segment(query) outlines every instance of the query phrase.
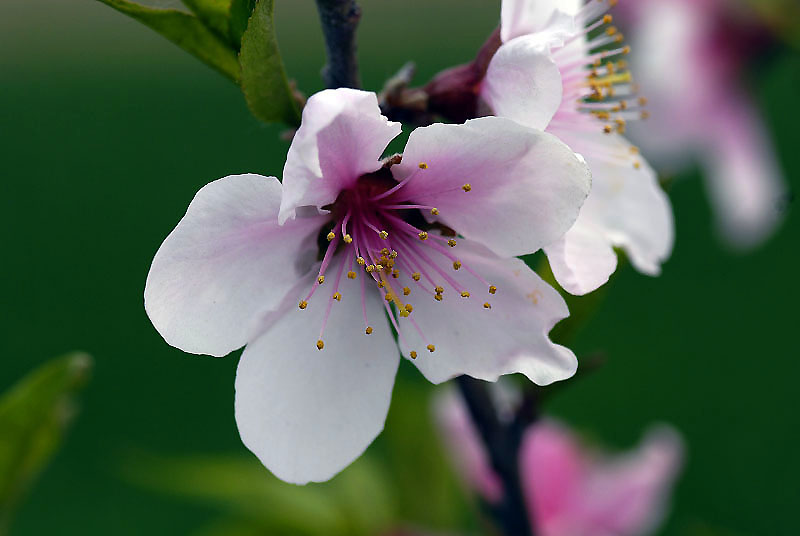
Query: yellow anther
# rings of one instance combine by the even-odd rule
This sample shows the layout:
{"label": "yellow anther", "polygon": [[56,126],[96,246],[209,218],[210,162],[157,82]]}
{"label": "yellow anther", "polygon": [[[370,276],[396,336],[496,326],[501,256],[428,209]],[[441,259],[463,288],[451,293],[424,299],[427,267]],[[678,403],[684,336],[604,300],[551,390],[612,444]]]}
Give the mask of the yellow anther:
{"label": "yellow anther", "polygon": [[420,281],[421,275],[419,272],[414,272],[412,275],[412,279],[413,279],[416,281]]}
{"label": "yellow anther", "polygon": [[430,344],[426,347],[431,353],[435,351],[435,346],[432,344]]}
{"label": "yellow anther", "polygon": [[[627,45],[623,48],[622,53],[623,54],[629,54],[631,50],[631,46]],[[622,41],[622,35],[619,35],[617,41]]]}
{"label": "yellow anther", "polygon": [[410,304],[405,304],[404,309],[409,313],[411,313],[413,310],[413,306]]}
{"label": "yellow anther", "polygon": [[612,133],[613,129],[613,127],[609,125],[605,125],[603,129],[603,132],[607,134],[608,134]]}
{"label": "yellow anther", "polygon": [[338,301],[341,301],[342,296],[341,293],[337,292],[333,294],[332,298]]}
{"label": "yellow anther", "polygon": [[387,248],[385,247],[381,249],[380,252],[382,255],[387,256],[390,254],[390,250]]}
{"label": "yellow anther", "polygon": [[317,345],[318,350],[322,350],[324,347],[324,343],[321,339],[316,342],[316,347]]}
{"label": "yellow anther", "polygon": [[356,258],[356,261],[359,265],[364,266],[366,262],[364,258],[361,256],[360,256]]}
{"label": "yellow anther", "polygon": [[391,293],[386,293],[386,294],[384,297],[387,302],[391,302],[393,298],[393,297]]}
{"label": "yellow anther", "polygon": [[448,243],[448,246],[453,247],[454,247],[458,244],[457,243],[455,239],[449,239],[447,243]]}
{"label": "yellow anther", "polygon": [[424,241],[425,240],[428,238],[428,233],[424,231],[421,231],[418,235],[419,239]]}
{"label": "yellow anther", "polygon": [[403,295],[405,296],[407,296],[411,293],[410,288],[406,287],[403,287]]}
{"label": "yellow anther", "polygon": [[639,169],[641,168],[641,163],[639,161],[635,161],[633,164],[633,167],[638,170]]}
{"label": "yellow anther", "polygon": [[618,29],[615,27],[612,26],[606,29],[606,34],[610,36],[611,36],[617,33]]}
{"label": "yellow anther", "polygon": [[365,331],[366,335],[370,335],[373,331],[373,328],[371,326],[367,326]]}
{"label": "yellow anther", "polygon": [[647,111],[642,111],[641,114],[641,119],[644,120],[648,119],[650,116],[649,112]]}
{"label": "yellow anther", "polygon": [[490,294],[495,294],[497,290],[497,287],[493,285],[491,285],[488,290]]}
{"label": "yellow anther", "polygon": [[384,230],[383,230],[379,232],[379,234],[380,238],[385,240],[386,239],[388,238],[388,232]]}
{"label": "yellow anther", "polygon": [[638,154],[639,152],[639,148],[635,146],[631,146],[629,150],[630,150],[631,154]]}
{"label": "yellow anther", "polygon": [[380,264],[376,264],[375,267],[375,269],[379,271],[384,269],[384,266]]}
{"label": "yellow anther", "polygon": [[465,192],[468,192],[472,190],[471,184],[467,183],[462,186],[462,190]]}
{"label": "yellow anther", "polygon": [[455,270],[459,270],[460,269],[462,265],[460,261],[454,261],[453,263],[453,267]]}
{"label": "yellow anther", "polygon": [[328,241],[332,241],[335,237],[336,236],[334,232],[332,231],[330,231],[327,235],[327,239]]}
{"label": "yellow anther", "polygon": [[441,294],[435,294],[434,299],[437,301],[442,301],[443,298]]}
{"label": "yellow anther", "polygon": [[438,208],[432,208],[430,212],[431,212],[432,216],[433,214],[434,216],[439,214],[439,212]]}
{"label": "yellow anther", "polygon": [[299,309],[303,310],[307,308],[308,302],[304,300],[303,300],[299,302]]}
{"label": "yellow anther", "polygon": [[367,265],[365,269],[369,273],[373,272],[376,268],[375,265],[369,264],[371,265]]}
{"label": "yellow anther", "polygon": [[393,259],[397,258],[398,254],[397,251],[393,250],[392,250],[389,255],[390,258]]}
{"label": "yellow anther", "polygon": [[352,235],[346,234],[343,237],[343,241],[347,244],[353,243],[352,242],[353,240],[351,236]]}
{"label": "yellow anther", "polygon": [[389,258],[385,263],[388,268],[393,268],[395,264],[395,261],[391,258]]}
{"label": "yellow anther", "polygon": [[613,18],[610,14],[606,14],[603,18],[603,23],[605,24],[609,24],[611,21],[612,23]]}
{"label": "yellow anther", "polygon": [[411,359],[416,359],[417,355],[417,352],[415,351],[411,351],[410,354],[409,353]]}
{"label": "yellow anther", "polygon": [[428,169],[429,166],[424,162],[420,162],[418,165],[419,168],[422,169]]}
{"label": "yellow anther", "polygon": [[323,275],[321,275],[317,278],[318,284],[323,284],[325,280],[325,276]]}
{"label": "yellow anther", "polygon": [[487,309],[491,309],[491,304],[489,302],[485,302],[483,305],[484,308]]}
{"label": "yellow anther", "polygon": [[442,294],[444,290],[442,286],[436,286],[434,290],[435,290],[435,293],[440,294]]}
{"label": "yellow anther", "polygon": [[350,279],[356,279],[357,275],[356,272],[352,271],[348,271],[347,276]]}
{"label": "yellow anther", "polygon": [[384,281],[381,280],[380,282],[379,280],[377,284],[378,288],[384,288],[385,284]]}
{"label": "yellow anther", "polygon": [[465,298],[469,298],[470,297],[470,293],[467,291],[463,291],[460,293],[461,297]]}
{"label": "yellow anther", "polygon": [[399,272],[399,271],[395,269],[395,270],[392,271],[392,277],[396,279],[399,278],[400,273]]}
{"label": "yellow anther", "polygon": [[404,318],[408,317],[410,313],[405,310],[406,309],[401,309],[398,314],[399,314],[399,316]]}
{"label": "yellow anther", "polygon": [[639,97],[638,99],[638,103],[640,106],[644,106],[647,105],[647,101],[648,102],[646,97]]}

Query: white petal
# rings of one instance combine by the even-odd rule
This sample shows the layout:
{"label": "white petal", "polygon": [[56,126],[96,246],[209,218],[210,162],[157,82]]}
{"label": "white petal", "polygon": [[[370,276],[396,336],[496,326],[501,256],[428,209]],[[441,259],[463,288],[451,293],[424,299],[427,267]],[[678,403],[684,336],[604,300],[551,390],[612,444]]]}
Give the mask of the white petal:
{"label": "white petal", "polygon": [[617,258],[612,245],[601,230],[593,226],[584,215],[579,217],[575,224],[560,240],[544,248],[552,271],[556,279],[565,290],[574,295],[582,295],[590,292],[605,284],[617,267]]}
{"label": "white petal", "polygon": [[[601,243],[585,252],[586,228],[599,232],[598,237],[607,247],[616,246],[624,248],[636,270],[649,275],[659,275],[662,263],[670,256],[674,241],[674,225],[672,211],[668,198],[659,185],[656,174],[648,164],[623,137],[615,134],[570,132],[559,130],[554,132],[586,159],[592,173],[592,190],[576,223],[581,226],[573,236],[567,235],[564,240],[574,240],[572,258],[565,259],[573,273],[587,272],[594,267],[605,270],[611,267],[607,259],[601,264],[597,264]],[[592,282],[591,276],[580,284],[583,293],[593,290],[607,278],[598,273]]]}
{"label": "white petal", "polygon": [[481,91],[481,97],[489,104],[495,115],[512,119],[523,125],[542,130],[546,128],[562,102],[562,81],[561,74],[550,54],[550,42],[543,41],[538,34],[515,39],[501,46],[490,62]]}
{"label": "white petal", "polygon": [[[556,240],[571,227],[589,190],[590,178],[587,167],[569,148],[552,135],[524,127],[510,120],[496,117],[486,117],[468,121],[462,125],[435,124],[412,132],[400,164],[391,168],[398,181],[417,173],[401,191],[406,199],[438,207],[442,221],[463,236],[480,242],[501,256],[512,256],[530,253]],[[419,162],[428,163],[428,169],[418,170]],[[467,193],[461,189],[468,182],[472,188]]]}
{"label": "white petal", "polygon": [[[310,277],[306,284],[297,287],[283,309],[275,313],[269,329],[259,338],[247,346],[239,363],[236,379],[235,415],[242,440],[267,468],[282,480],[299,484],[330,479],[357,458],[382,430],[389,406],[399,354],[377,293],[374,288],[367,287],[367,313],[374,331],[370,336],[364,333],[359,281],[344,279],[340,291],[343,296],[341,302],[334,302],[324,336],[324,350],[316,348],[323,317],[333,291],[326,281],[312,297],[306,310],[298,310],[297,303],[314,282]],[[333,274],[338,267],[338,261],[330,266]]]}
{"label": "white petal", "polygon": [[576,15],[583,1],[579,0],[503,0],[501,7],[501,37],[504,43],[520,36],[540,31],[546,28],[558,10],[567,15]]}
{"label": "white petal", "polygon": [[401,132],[401,123],[391,122],[381,114],[375,93],[345,88],[325,90],[312,96],[304,107],[301,125],[295,135],[288,153],[284,173],[284,194],[280,211],[280,224],[293,217],[297,208],[303,206],[321,207],[333,202],[342,189],[352,186],[361,175],[375,171],[381,167],[380,159],[388,143]]}
{"label": "white petal", "polygon": [[[413,306],[411,317],[400,319],[401,345],[406,356],[414,349],[419,356],[413,362],[432,383],[439,383],[462,374],[489,381],[496,381],[502,374],[521,373],[541,386],[573,376],[577,366],[576,358],[570,350],[549,341],[548,333],[557,322],[569,315],[563,298],[519,259],[500,259],[482,246],[460,239],[452,251],[464,265],[455,278],[471,295],[466,299],[443,281],[439,282],[445,289],[441,303],[407,280],[402,283],[413,290],[408,299]],[[472,269],[497,288],[496,294],[489,294],[487,286],[465,271]],[[454,274],[453,268],[440,256],[442,269]],[[410,321],[413,317],[424,335],[424,340]],[[429,342],[436,346],[432,354],[424,349]],[[483,308],[487,301],[492,309]]]}
{"label": "white petal", "polygon": [[251,175],[228,176],[208,184],[197,193],[183,218],[163,243],[156,254],[148,275],[145,291],[145,308],[153,324],[168,343],[187,352],[222,356],[248,342],[249,328],[257,314],[278,305],[289,287],[306,273],[313,259],[308,254],[317,248],[315,236],[323,222],[318,218],[298,220],[284,227],[278,226],[277,218],[282,188],[276,178]]}

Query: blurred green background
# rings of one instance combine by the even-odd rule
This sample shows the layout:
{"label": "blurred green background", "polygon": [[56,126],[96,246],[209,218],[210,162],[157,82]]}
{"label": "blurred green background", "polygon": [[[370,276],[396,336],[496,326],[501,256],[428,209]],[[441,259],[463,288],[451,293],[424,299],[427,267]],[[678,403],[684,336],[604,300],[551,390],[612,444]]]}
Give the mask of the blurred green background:
{"label": "blurred green background", "polygon": [[[18,514],[11,534],[156,535],[189,534],[230,515],[225,504],[156,490],[172,459],[178,474],[204,477],[178,463],[193,456],[253,460],[239,440],[233,417],[233,382],[238,353],[222,359],[186,355],[163,342],[144,314],[142,293],[151,258],[201,185],[224,175],[245,172],[280,175],[288,144],[278,138],[282,127],[262,125],[250,115],[238,88],[145,27],[92,0],[4,0],[0,6],[0,131],[2,276],[0,283],[2,310],[0,389],[5,389],[41,362],[75,348],[95,356],[93,379],[82,397],[82,411],[64,444]],[[800,230],[790,202],[784,227],[765,246],[746,256],[729,253],[714,238],[708,205],[699,178],[690,173],[671,188],[677,224],[677,246],[661,277],[654,280],[624,268],[598,313],[573,346],[579,355],[602,349],[609,356],[605,367],[560,392],[547,408],[606,445],[630,447],[650,421],[668,421],[687,436],[689,461],[675,496],[673,513],[663,535],[796,535],[800,482],[797,378],[800,374],[800,354],[796,346]],[[473,508],[452,479],[429,421],[428,397],[437,390],[404,361],[386,430],[363,458],[342,476],[368,497],[372,473],[388,482],[390,516],[433,529],[464,530],[477,527]],[[480,0],[403,1],[366,0],[359,38],[363,86],[376,90],[405,60],[416,60],[421,82],[442,68],[467,60],[496,24],[499,3]],[[798,144],[800,57],[786,48],[764,58],[751,79],[789,181],[797,189],[800,166]],[[319,70],[325,60],[318,21],[312,0],[283,1],[277,5],[278,38],[290,75],[308,95],[321,88]],[[292,491],[261,469],[240,474]],[[320,494],[341,492],[321,486]],[[269,517],[269,503],[259,513]]]}

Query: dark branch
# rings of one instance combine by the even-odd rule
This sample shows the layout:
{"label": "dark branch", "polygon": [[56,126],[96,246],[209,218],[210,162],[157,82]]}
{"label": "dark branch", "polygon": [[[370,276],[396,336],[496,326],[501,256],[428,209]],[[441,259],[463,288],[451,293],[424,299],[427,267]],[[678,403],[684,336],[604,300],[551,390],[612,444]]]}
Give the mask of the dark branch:
{"label": "dark branch", "polygon": [[354,0],[316,0],[324,36],[328,61],[322,71],[323,80],[328,88],[348,87],[359,88],[360,84],[356,54],[356,31],[361,14],[361,10]]}
{"label": "dark branch", "polygon": [[534,421],[537,415],[535,399],[527,399],[516,419],[509,423],[501,422],[487,388],[487,383],[463,375],[456,380],[474,423],[482,438],[494,470],[503,483],[503,497],[501,502],[490,507],[493,515],[506,536],[522,536],[535,535],[527,511],[521,483],[519,467],[519,453],[524,431],[528,424]]}

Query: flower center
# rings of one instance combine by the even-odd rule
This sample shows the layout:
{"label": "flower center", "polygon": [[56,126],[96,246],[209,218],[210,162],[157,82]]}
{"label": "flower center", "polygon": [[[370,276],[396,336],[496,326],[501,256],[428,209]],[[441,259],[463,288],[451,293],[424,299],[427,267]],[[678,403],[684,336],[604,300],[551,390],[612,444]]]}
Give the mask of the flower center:
{"label": "flower center", "polygon": [[[553,58],[562,74],[563,92],[562,104],[551,122],[552,129],[591,132],[599,128],[606,134],[618,133],[624,134],[627,122],[632,120],[647,119],[648,113],[644,108],[647,103],[645,98],[636,95],[637,91],[627,64],[623,57],[630,53],[630,47],[623,44],[625,38],[611,23],[613,17],[605,12],[617,2],[605,0],[588,1],[577,15],[575,20],[585,28],[565,41],[565,45],[553,52]],[[635,157],[632,165],[638,169],[641,164]],[[638,149],[632,148],[632,154],[638,154]]]}
{"label": "flower center", "polygon": [[[393,157],[379,171],[360,177],[353,188],[341,192],[335,202],[323,208],[330,210],[333,226],[322,229],[327,242],[317,278],[307,296],[299,302],[300,309],[305,309],[316,292],[332,278],[332,290],[323,319],[317,346],[321,351],[324,347],[323,335],[333,304],[343,299],[341,284],[345,275],[350,280],[360,279],[361,300],[365,335],[372,334],[366,306],[366,294],[372,286],[380,293],[385,310],[399,337],[403,339],[399,321],[408,321],[419,334],[429,352],[435,352],[435,346],[425,335],[413,315],[412,296],[423,295],[441,302],[445,292],[454,292],[464,299],[470,298],[470,294],[459,280],[463,277],[473,277],[482,283],[492,295],[498,290],[457,257],[456,232],[436,221],[439,211],[435,206],[417,204],[406,199],[402,188],[430,171],[427,164],[420,162],[414,173],[399,183],[394,179],[389,168],[399,162],[399,157]],[[343,255],[337,271],[331,276],[328,270],[335,255]],[[457,191],[463,196],[473,189],[468,182]],[[417,358],[417,351],[410,351],[410,358]],[[491,310],[491,304],[485,301],[484,309]]]}

